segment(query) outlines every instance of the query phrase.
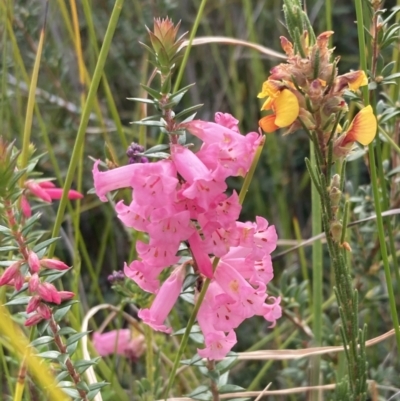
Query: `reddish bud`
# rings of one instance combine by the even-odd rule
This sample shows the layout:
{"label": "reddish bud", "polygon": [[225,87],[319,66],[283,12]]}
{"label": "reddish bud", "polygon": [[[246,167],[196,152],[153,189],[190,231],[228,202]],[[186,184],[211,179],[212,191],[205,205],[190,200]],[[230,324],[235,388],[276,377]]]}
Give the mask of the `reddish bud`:
{"label": "reddish bud", "polygon": [[32,273],[36,273],[39,272],[40,268],[40,262],[38,257],[36,253],[30,250],[28,258],[28,262],[30,269]]}
{"label": "reddish bud", "polygon": [[44,318],[40,315],[36,313],[37,314],[35,314],[31,316],[25,321],[24,325],[27,327],[36,325],[42,321],[43,319]]}
{"label": "reddish bud", "polygon": [[60,304],[61,302],[61,298],[55,286],[50,283],[45,282],[40,284],[37,291],[40,296],[43,300],[51,303]]}
{"label": "reddish bud", "polygon": [[47,320],[51,318],[52,311],[51,310],[46,304],[42,303],[41,302],[38,306],[37,311],[39,315],[43,317],[43,319]]}
{"label": "reddish bud", "polygon": [[60,297],[62,302],[65,301],[72,299],[75,295],[73,292],[67,291],[59,291],[58,293]]}
{"label": "reddish bud", "polygon": [[6,284],[8,284],[14,279],[15,279],[19,272],[19,268],[20,268],[22,261],[17,261],[19,262],[14,262],[13,264],[6,268],[1,277],[0,278],[0,286],[2,286]]}
{"label": "reddish bud", "polygon": [[29,279],[28,288],[31,293],[35,293],[38,289],[40,282],[39,277],[37,273],[34,273]]}
{"label": "reddish bud", "polygon": [[69,266],[67,265],[63,262],[59,260],[55,259],[43,259],[41,260],[40,261],[40,265],[43,267],[50,269],[58,270],[61,271],[69,269]]}
{"label": "reddish bud", "polygon": [[39,295],[34,295],[36,296],[32,296],[28,303],[26,310],[27,313],[31,313],[35,311],[38,307],[41,302],[41,299]]}

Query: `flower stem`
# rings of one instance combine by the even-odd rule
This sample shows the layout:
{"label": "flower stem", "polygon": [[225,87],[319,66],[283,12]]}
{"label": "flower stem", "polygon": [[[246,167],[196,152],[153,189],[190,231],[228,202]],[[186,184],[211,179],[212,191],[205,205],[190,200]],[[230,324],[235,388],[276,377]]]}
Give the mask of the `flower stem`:
{"label": "flower stem", "polygon": [[[385,275],[388,294],[389,298],[390,312],[394,327],[397,347],[397,350],[400,356],[400,331],[397,311],[388,257],[386,243],[383,220],[382,215],[380,190],[378,182],[378,177],[375,159],[374,146],[372,142],[369,146],[370,169],[371,179],[371,184],[373,192],[379,241],[380,243],[380,248]],[[367,73],[367,61],[365,49],[365,41],[363,15],[362,0],[355,0],[358,36],[359,42],[360,61],[362,69]],[[363,99],[366,106],[369,102],[368,86],[363,86]]]}
{"label": "flower stem", "polygon": [[[90,115],[95,99],[97,91],[103,71],[106,59],[122,8],[124,0],[116,0],[114,6],[99,55],[85,104],[72,153],[71,158],[64,185],[63,195],[61,199],[53,229],[52,238],[57,237],[60,229],[68,199],[67,197],[69,189],[70,189],[78,162],[80,158],[80,154],[84,141],[86,129],[88,124]],[[50,245],[48,254],[51,258],[55,249],[55,243]]]}

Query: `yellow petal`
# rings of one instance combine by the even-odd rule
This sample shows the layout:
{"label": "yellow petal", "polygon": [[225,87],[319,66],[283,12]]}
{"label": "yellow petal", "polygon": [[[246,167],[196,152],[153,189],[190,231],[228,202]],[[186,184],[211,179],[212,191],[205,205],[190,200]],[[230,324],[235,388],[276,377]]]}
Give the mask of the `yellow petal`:
{"label": "yellow petal", "polygon": [[376,135],[377,127],[377,120],[370,105],[361,110],[355,117],[352,122],[345,137],[343,145],[348,143],[357,141],[358,142],[365,146],[371,143]]}
{"label": "yellow petal", "polygon": [[266,101],[263,104],[261,108],[261,110],[271,110],[273,103],[274,99],[270,97],[268,97]]}
{"label": "yellow petal", "polygon": [[284,89],[274,101],[273,107],[276,115],[275,124],[280,127],[285,127],[291,125],[295,121],[299,114],[299,104],[296,96],[288,89]]}
{"label": "yellow petal", "polygon": [[276,81],[272,81],[268,80],[263,83],[262,90],[257,96],[259,98],[263,98],[268,96],[272,97],[276,97],[279,93],[279,86],[277,82]]}
{"label": "yellow petal", "polygon": [[273,114],[271,114],[260,119],[259,121],[259,125],[264,132],[271,133],[275,131],[279,128],[275,123],[275,117],[277,117]]}
{"label": "yellow petal", "polygon": [[364,86],[368,84],[368,80],[366,75],[364,71],[360,70],[354,72],[349,74],[350,79],[348,85],[350,90],[354,91],[358,89],[359,87]]}

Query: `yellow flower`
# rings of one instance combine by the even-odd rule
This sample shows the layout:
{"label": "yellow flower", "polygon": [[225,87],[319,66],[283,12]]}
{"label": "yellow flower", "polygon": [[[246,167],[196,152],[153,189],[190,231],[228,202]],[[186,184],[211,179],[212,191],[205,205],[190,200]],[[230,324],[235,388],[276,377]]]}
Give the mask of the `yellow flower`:
{"label": "yellow flower", "polygon": [[279,128],[290,126],[295,121],[299,114],[299,104],[297,98],[289,89],[277,90],[271,85],[265,85],[268,81],[263,85],[263,89],[259,96],[259,97],[266,97],[264,96],[260,96],[266,94],[270,96],[262,106],[262,110],[272,110],[273,114],[268,115],[259,120],[259,125],[265,132],[269,133],[273,132]]}
{"label": "yellow flower", "polygon": [[375,137],[377,129],[377,120],[370,105],[359,111],[351,123],[346,133],[340,136],[335,142],[333,148],[333,153],[336,158],[344,157],[351,152],[353,146],[356,141],[365,146],[369,145]]}

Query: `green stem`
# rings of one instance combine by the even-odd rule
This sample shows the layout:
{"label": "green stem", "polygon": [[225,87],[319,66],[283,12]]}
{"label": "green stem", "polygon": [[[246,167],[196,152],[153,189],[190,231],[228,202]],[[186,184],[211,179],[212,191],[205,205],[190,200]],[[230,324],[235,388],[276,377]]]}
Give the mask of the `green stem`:
{"label": "green stem", "polygon": [[[312,271],[313,269],[312,284],[313,300],[312,300],[313,328],[314,340],[315,346],[320,346],[322,341],[322,311],[323,295],[322,290],[323,286],[322,263],[322,244],[320,240],[313,242],[312,249]],[[312,236],[315,236],[321,233],[322,229],[321,222],[321,211],[320,196],[316,185],[312,185],[311,191],[312,215]],[[312,358],[311,385],[315,386],[319,385],[320,379],[320,356],[316,356]],[[315,166],[317,162],[315,152],[315,144],[310,140],[310,153],[311,165]],[[312,392],[311,396],[313,400],[317,400],[318,392]]]}
{"label": "green stem", "polygon": [[[374,201],[380,248],[384,269],[388,294],[389,298],[390,311],[394,327],[397,347],[397,351],[400,356],[400,333],[398,317],[392,281],[388,257],[386,243],[382,213],[381,203],[381,198],[375,159],[374,146],[372,142],[369,146],[370,169],[371,177],[371,183],[374,197]],[[367,61],[365,49],[365,41],[363,15],[362,0],[355,0],[358,36],[359,42],[360,61],[362,69],[367,73]],[[369,102],[368,86],[362,87],[363,93],[363,99],[366,106]],[[381,164],[378,168],[382,168]]]}
{"label": "green stem", "polygon": [[[53,238],[57,236],[59,232],[63,218],[67,201],[68,192],[71,186],[76,168],[79,160],[80,150],[83,145],[86,130],[92,108],[103,71],[105,63],[111,43],[117,24],[124,0],[116,0],[105,35],[90,87],[88,93],[87,99],[83,111],[71,158],[65,181],[63,195],[61,199],[53,229],[52,236]],[[55,244],[52,244],[49,248],[49,258],[54,254]]]}
{"label": "green stem", "polygon": [[198,9],[195,21],[189,37],[189,42],[186,48],[182,62],[180,66],[176,80],[173,88],[173,92],[176,92],[178,90],[182,80],[184,72],[189,56],[192,45],[193,40],[197,32],[198,27],[202,18],[204,10],[207,0],[202,0],[199,9]]}

